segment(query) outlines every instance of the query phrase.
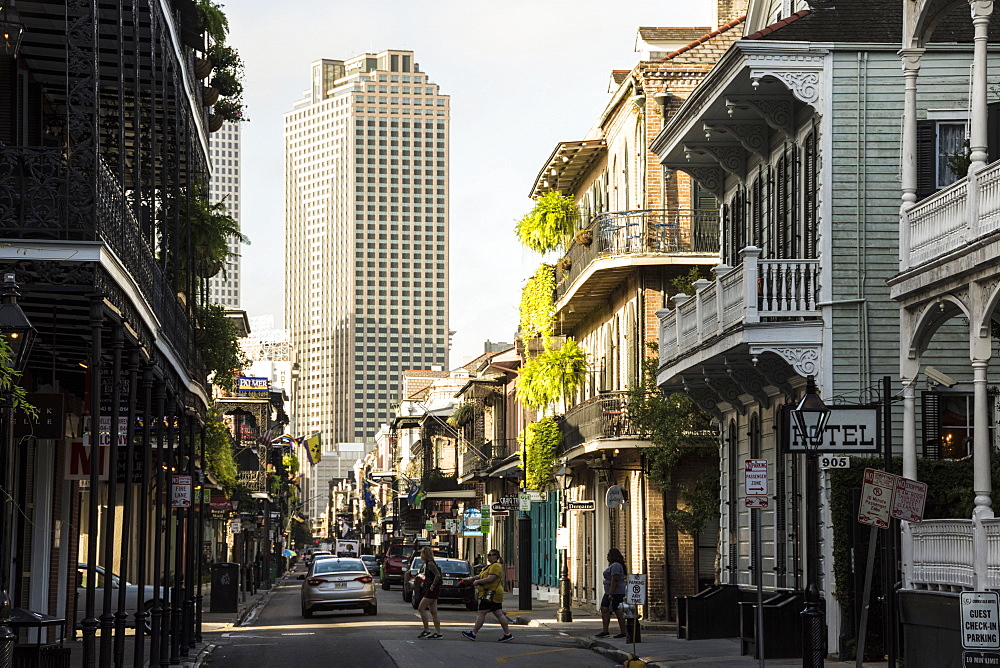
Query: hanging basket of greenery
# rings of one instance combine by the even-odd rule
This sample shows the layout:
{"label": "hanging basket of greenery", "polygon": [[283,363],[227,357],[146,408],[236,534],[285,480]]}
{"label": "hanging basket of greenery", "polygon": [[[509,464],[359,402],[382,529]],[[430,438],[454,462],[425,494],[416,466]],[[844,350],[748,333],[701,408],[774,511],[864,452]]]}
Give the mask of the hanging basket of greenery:
{"label": "hanging basket of greenery", "polygon": [[217,102],[220,96],[220,92],[215,86],[204,86],[202,89],[202,102],[203,106],[211,106]]}
{"label": "hanging basket of greenery", "polygon": [[212,114],[221,117],[224,121],[235,122],[242,122],[248,120],[245,116],[244,111],[244,106],[239,99],[230,98],[221,99],[212,107]]}
{"label": "hanging basket of greenery", "polygon": [[549,417],[526,426],[521,438],[523,451],[522,459],[524,466],[526,488],[536,490],[540,490],[549,486],[553,480],[553,468],[559,449],[563,443],[562,433],[557,418]]}
{"label": "hanging basket of greenery", "polygon": [[220,130],[225,121],[221,116],[214,114],[208,114],[208,132],[216,132]]}
{"label": "hanging basket of greenery", "polygon": [[582,229],[577,231],[575,240],[578,245],[589,247],[593,241],[593,231],[589,229]]}
{"label": "hanging basket of greenery", "polygon": [[555,271],[553,265],[541,264],[535,273],[526,283],[522,291],[519,310],[520,316],[519,333],[523,341],[536,337],[548,338],[552,335],[555,318],[554,308]]}
{"label": "hanging basket of greenery", "polygon": [[575,394],[585,381],[587,370],[587,352],[573,339],[568,337],[560,348],[546,350],[539,355],[527,361],[521,368],[517,383],[518,397],[525,406],[536,409],[544,408],[561,398],[569,397]]}
{"label": "hanging basket of greenery", "polygon": [[216,68],[223,69],[228,69],[241,70],[243,66],[241,59],[237,50],[230,46],[217,42],[209,46],[206,54]]}
{"label": "hanging basket of greenery", "polygon": [[536,199],[534,208],[517,222],[515,230],[520,242],[530,249],[543,254],[555,250],[564,246],[567,238],[572,235],[579,217],[579,210],[572,197],[563,195],[557,191],[549,191]]}
{"label": "hanging basket of greenery", "polygon": [[237,72],[229,68],[217,70],[211,82],[211,86],[217,89],[222,96],[228,98],[239,98],[243,92],[243,85],[241,79],[241,73]]}
{"label": "hanging basket of greenery", "polygon": [[572,267],[572,260],[568,257],[563,257],[557,262],[556,267],[561,273],[567,273]]}
{"label": "hanging basket of greenery", "polygon": [[466,401],[459,404],[451,416],[446,421],[454,427],[460,426],[474,418],[476,406],[474,402]]}
{"label": "hanging basket of greenery", "polygon": [[211,73],[214,67],[214,64],[210,58],[202,58],[196,57],[194,60],[194,73],[196,78],[200,80],[208,77]]}
{"label": "hanging basket of greenery", "polygon": [[[229,248],[230,239],[234,238],[240,243],[249,244],[249,238],[240,231],[239,224],[229,213],[225,200],[214,203],[210,203],[202,187],[192,188],[189,199],[183,191],[177,198],[168,197],[157,212],[157,221],[167,240],[167,245],[177,257],[178,270],[182,274],[190,268],[197,275],[205,277],[217,274],[224,266],[225,261],[235,255]],[[188,248],[193,250],[189,268]],[[176,214],[179,221],[173,221]]]}
{"label": "hanging basket of greenery", "polygon": [[200,26],[203,31],[211,37],[214,42],[219,43],[224,42],[229,30],[229,26],[228,19],[222,9],[222,5],[216,3],[211,0],[198,0],[197,7],[200,19]]}

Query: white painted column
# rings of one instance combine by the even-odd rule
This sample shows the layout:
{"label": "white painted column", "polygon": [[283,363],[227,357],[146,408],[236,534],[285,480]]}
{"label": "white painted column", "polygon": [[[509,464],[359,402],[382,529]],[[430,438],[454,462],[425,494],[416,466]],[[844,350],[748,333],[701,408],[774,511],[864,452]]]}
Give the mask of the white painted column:
{"label": "white painted column", "polygon": [[974,47],[971,100],[970,140],[971,156],[970,174],[974,174],[985,168],[987,157],[987,51],[988,29],[993,7],[993,0],[969,0],[974,28]]}
{"label": "white painted column", "polygon": [[915,414],[915,391],[916,373],[902,377],[903,387],[903,435],[902,454],[903,476],[912,480],[917,480],[917,460]]}
{"label": "white painted column", "polygon": [[743,280],[744,318],[745,323],[759,323],[758,294],[759,289],[758,280],[758,261],[762,251],[756,246],[747,246],[739,252],[743,259],[744,282]]}
{"label": "white painted column", "polygon": [[904,49],[899,52],[902,62],[904,81],[903,142],[901,161],[901,177],[902,199],[900,215],[899,247],[900,261],[900,271],[909,268],[909,256],[910,236],[909,221],[906,212],[913,207],[917,199],[917,82],[923,49]]}
{"label": "white painted column", "polygon": [[973,451],[975,505],[973,512],[975,518],[994,518],[994,512],[991,506],[991,491],[989,432],[989,407],[987,391],[987,376],[988,360],[976,360],[972,362],[974,378],[974,407],[973,424],[974,430]]}

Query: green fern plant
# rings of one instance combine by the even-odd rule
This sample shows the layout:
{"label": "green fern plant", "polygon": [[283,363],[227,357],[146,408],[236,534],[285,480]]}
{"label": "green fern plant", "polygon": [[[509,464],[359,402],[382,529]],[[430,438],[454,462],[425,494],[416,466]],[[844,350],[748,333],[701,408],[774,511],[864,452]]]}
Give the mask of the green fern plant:
{"label": "green fern plant", "polygon": [[585,383],[587,368],[587,353],[573,338],[567,338],[564,344],[558,349],[547,349],[537,356],[527,361],[521,368],[518,380],[518,398],[526,407],[540,409],[551,404],[560,398],[572,396]]}
{"label": "green fern plant", "polygon": [[574,234],[579,216],[579,209],[571,196],[565,196],[557,191],[550,191],[535,199],[535,207],[517,222],[515,230],[520,242],[530,249],[542,254],[564,247],[568,237]]}
{"label": "green fern plant", "polygon": [[527,489],[541,490],[549,485],[553,479],[553,468],[559,448],[562,443],[562,434],[557,419],[553,417],[549,417],[528,425],[521,436],[523,453],[522,460],[525,466],[525,481]]}
{"label": "green fern plant", "polygon": [[519,310],[520,314],[519,332],[522,340],[537,337],[547,340],[552,336],[555,319],[554,308],[555,269],[551,264],[541,264],[535,273],[526,283],[522,291]]}

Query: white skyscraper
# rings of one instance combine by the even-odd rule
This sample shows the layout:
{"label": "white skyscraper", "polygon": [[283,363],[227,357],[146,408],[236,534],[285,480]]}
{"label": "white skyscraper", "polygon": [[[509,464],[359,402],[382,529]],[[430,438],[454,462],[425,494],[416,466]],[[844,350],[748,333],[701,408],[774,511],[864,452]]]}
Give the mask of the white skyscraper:
{"label": "white skyscraper", "polygon": [[389,50],[342,60],[318,60],[311,65],[311,87],[285,116],[286,324],[302,370],[297,392],[293,399],[301,436],[320,431],[325,443],[369,441],[388,418],[403,371],[446,364],[448,337],[448,175],[449,100],[416,64],[411,51]]}
{"label": "white skyscraper", "polygon": [[[225,122],[219,131],[210,134],[209,144],[212,161],[212,176],[210,180],[209,192],[210,202],[215,203],[224,200],[231,216],[240,224],[240,123]],[[215,276],[209,279],[209,298],[212,303],[219,304],[229,309],[240,309],[240,257],[236,256],[228,258],[223,270]],[[230,238],[230,251],[237,254],[241,251],[239,241]]]}

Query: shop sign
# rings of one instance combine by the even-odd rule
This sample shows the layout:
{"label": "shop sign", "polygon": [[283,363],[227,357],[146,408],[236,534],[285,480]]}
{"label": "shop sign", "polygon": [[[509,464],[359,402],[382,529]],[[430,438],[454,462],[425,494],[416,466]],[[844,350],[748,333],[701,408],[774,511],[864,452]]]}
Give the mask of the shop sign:
{"label": "shop sign", "polygon": [[463,527],[462,534],[469,537],[482,536],[481,525],[481,512],[479,508],[469,508],[463,512]]}

